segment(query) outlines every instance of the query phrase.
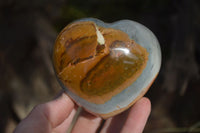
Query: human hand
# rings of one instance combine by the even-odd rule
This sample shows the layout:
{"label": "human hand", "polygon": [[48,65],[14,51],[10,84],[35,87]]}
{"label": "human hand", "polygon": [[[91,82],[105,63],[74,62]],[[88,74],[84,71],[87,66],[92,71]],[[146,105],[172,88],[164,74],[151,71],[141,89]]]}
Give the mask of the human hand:
{"label": "human hand", "polygon": [[[62,95],[56,99],[46,103],[36,106],[26,118],[19,123],[14,132],[15,133],[65,133],[68,129],[76,112],[76,106],[72,100],[63,92]],[[133,105],[133,107],[126,111],[114,117],[110,118],[106,120],[103,126],[101,126],[102,120],[100,117],[94,116],[84,111],[80,115],[71,133],[93,133],[97,132],[104,133],[119,133],[117,132],[126,133],[142,133],[143,130],[151,110],[151,105],[149,99],[143,97]]]}

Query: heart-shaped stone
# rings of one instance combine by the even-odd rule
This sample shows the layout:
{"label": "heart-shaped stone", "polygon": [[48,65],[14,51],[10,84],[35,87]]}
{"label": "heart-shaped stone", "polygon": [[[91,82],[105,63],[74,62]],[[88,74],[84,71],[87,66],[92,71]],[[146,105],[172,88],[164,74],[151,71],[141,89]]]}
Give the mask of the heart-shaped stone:
{"label": "heart-shaped stone", "polygon": [[119,113],[130,107],[132,105],[145,94],[158,74],[161,63],[161,53],[159,44],[153,33],[148,29],[142,25],[136,22],[128,20],[123,20],[108,24],[93,18],[85,18],[74,22],[65,27],[58,36],[54,46],[53,57],[53,62],[57,77],[59,82],[66,92],[75,102],[86,110],[96,115],[106,118],[110,117]]}

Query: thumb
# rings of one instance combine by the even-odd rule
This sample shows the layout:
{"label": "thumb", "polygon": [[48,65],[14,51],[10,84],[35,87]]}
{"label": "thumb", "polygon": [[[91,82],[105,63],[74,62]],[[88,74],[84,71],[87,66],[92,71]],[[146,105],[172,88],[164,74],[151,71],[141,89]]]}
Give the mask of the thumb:
{"label": "thumb", "polygon": [[38,105],[35,107],[34,108],[28,116],[23,120],[22,120],[15,130],[14,133],[23,133],[27,132],[32,133],[30,132],[36,133],[34,132],[40,133],[47,132],[51,132],[51,130],[59,125],[66,119],[67,119],[74,107],[74,104],[72,100],[64,93],[62,93],[61,96],[56,99],[46,103]]}

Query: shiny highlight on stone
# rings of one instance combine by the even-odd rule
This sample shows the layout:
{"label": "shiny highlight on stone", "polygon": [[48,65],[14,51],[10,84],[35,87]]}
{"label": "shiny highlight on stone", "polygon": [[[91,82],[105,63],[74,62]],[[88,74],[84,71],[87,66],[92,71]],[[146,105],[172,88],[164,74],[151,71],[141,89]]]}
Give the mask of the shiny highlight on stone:
{"label": "shiny highlight on stone", "polygon": [[133,40],[129,38],[128,34],[120,30],[109,28],[100,27],[91,21],[81,21],[70,24],[63,29],[59,35],[55,43],[53,54],[53,61],[55,70],[59,79],[65,87],[78,96],[84,99],[89,102],[97,104],[102,104],[106,102],[116,95],[120,93],[134,82],[141,74],[145,68],[148,60],[148,54],[147,50],[138,44]]}

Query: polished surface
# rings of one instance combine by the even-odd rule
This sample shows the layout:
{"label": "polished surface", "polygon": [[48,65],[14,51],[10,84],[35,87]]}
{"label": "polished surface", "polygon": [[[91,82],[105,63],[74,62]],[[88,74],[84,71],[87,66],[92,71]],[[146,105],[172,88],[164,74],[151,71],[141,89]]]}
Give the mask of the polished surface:
{"label": "polished surface", "polygon": [[90,102],[100,104],[104,103],[109,100],[115,95],[119,93],[132,84],[142,72],[145,67],[147,63],[148,58],[148,54],[146,50],[142,47],[129,38],[128,34],[116,29],[99,27],[92,21],[88,21],[84,22],[75,22],[69,25],[62,31],[57,40],[55,45],[54,52],[54,64],[58,77],[61,81],[68,89],[76,94],[81,97]]}
{"label": "polished surface", "polygon": [[152,32],[142,25],[136,22],[128,20],[124,20],[109,24],[108,24],[96,19],[88,18],[86,19],[78,20],[64,28],[59,35],[56,41],[53,58],[54,60],[54,65],[57,76],[61,85],[75,102],[90,112],[105,118],[109,117],[121,112],[129,107],[138,99],[144,95],[153,82],[159,72],[161,61],[161,54],[158,42]]}

